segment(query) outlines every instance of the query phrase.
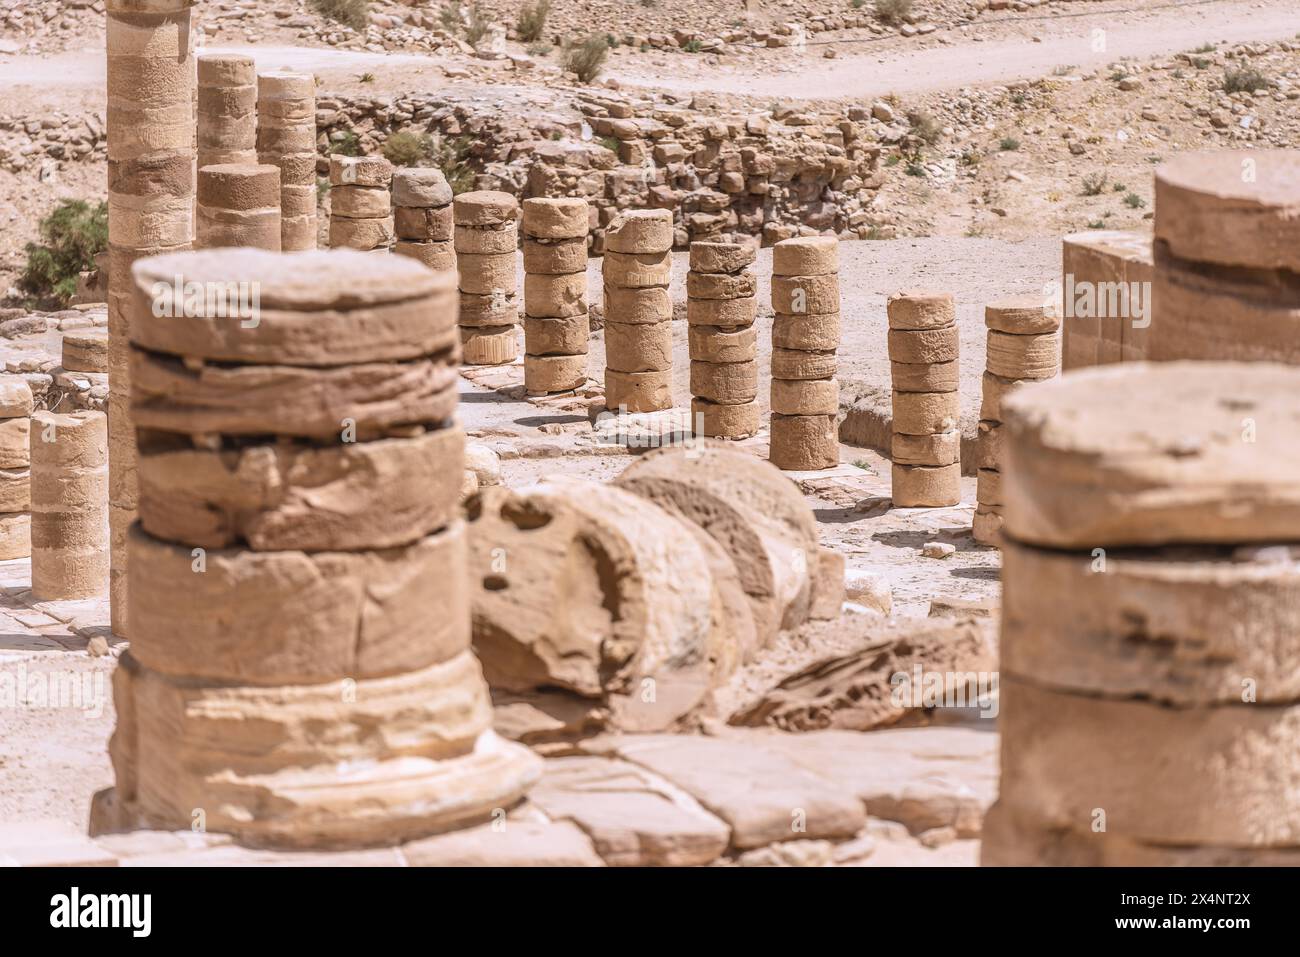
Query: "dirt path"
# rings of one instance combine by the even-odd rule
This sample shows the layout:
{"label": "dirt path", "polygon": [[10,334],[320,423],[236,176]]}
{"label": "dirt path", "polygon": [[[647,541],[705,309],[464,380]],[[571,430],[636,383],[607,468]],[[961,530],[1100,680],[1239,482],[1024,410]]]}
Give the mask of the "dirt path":
{"label": "dirt path", "polygon": [[[834,100],[874,98],[891,92],[903,95],[1000,84],[1044,76],[1060,65],[1092,70],[1127,57],[1150,58],[1190,50],[1208,42],[1262,42],[1300,35],[1300,14],[1291,0],[1225,0],[1153,9],[1147,12],[1123,12],[1131,3],[1089,4],[1089,11],[1053,11],[1040,20],[1023,19],[984,26],[979,23],[943,34],[948,43],[916,48],[915,41],[892,39],[881,42],[810,44],[803,54],[783,51],[768,58],[768,71],[754,64],[707,67],[702,60],[692,62],[688,72],[676,58],[661,69],[632,57],[609,72],[622,83],[683,91],[711,91],[741,95]],[[835,60],[822,57],[828,47],[837,50]]]}

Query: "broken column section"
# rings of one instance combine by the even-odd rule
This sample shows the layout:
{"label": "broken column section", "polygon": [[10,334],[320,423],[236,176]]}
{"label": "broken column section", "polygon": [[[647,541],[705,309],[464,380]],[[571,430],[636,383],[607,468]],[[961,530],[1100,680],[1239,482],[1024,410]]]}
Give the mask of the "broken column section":
{"label": "broken column section", "polygon": [[108,310],[110,394],[108,398],[112,566],[111,609],[113,633],[127,637],[126,532],[136,513],[135,442],[129,403],[131,385],[126,321],[133,292],[130,269],[137,258],[187,248],[193,242],[195,186],[195,69],[191,33],[191,0],[154,0],[145,6],[133,0],[107,0],[107,141],[109,229]]}
{"label": "broken column section", "polygon": [[589,223],[589,204],[582,198],[529,198],[522,203],[525,336],[524,374],[526,391],[535,395],[568,391],[581,387],[587,380],[587,355],[590,332],[587,293],[587,239]]}
{"label": "broken column section", "polygon": [[959,504],[961,500],[959,361],[959,338],[953,295],[939,292],[905,292],[887,300],[888,342],[892,382],[891,494],[894,507],[939,507]]}
{"label": "broken column section", "polygon": [[28,557],[31,548],[30,429],[30,417],[33,411],[33,396],[27,383],[20,378],[8,376],[0,378],[0,561]]}
{"label": "broken column section", "polygon": [[470,365],[496,365],[510,363],[518,358],[518,325],[519,313],[517,292],[518,202],[510,194],[498,191],[474,191],[459,195],[453,200],[454,238],[460,289],[460,333],[464,363]]}
{"label": "broken column section", "polygon": [[1183,153],[1156,169],[1154,303],[1156,308],[1149,335],[1152,360],[1200,359],[1300,363],[1300,150],[1253,150]]}
{"label": "broken column section", "polygon": [[30,436],[31,494],[32,596],[38,600],[83,599],[106,593],[109,583],[108,457],[107,417],[103,412],[85,411],[65,415],[39,410],[32,415]]}
{"label": "broken column section", "polygon": [[[95,797],[91,830],[187,827],[201,810],[205,827],[265,847],[342,847],[393,843],[483,820],[515,803],[539,772],[535,756],[494,736],[487,688],[471,649],[466,539],[458,504],[465,440],[454,420],[457,402],[455,278],[400,257],[335,250],[284,256],[255,250],[223,250],[157,258],[138,264],[132,359],[136,375],[133,399],[140,444],[140,521],[130,530],[133,639],[113,679],[118,722],[110,746],[118,786]],[[259,322],[246,326],[238,316],[153,317],[148,291],[161,276],[205,284],[256,283],[260,293]]]}
{"label": "broken column section", "polygon": [[1129,363],[1073,372],[1057,380],[1016,390],[1002,405],[1006,434],[1005,523],[1002,530],[1001,781],[999,800],[986,818],[982,851],[984,864],[1171,866],[1300,863],[1300,804],[1295,799],[1295,736],[1300,726],[1300,577],[1296,573],[1300,550],[1300,458],[1294,438],[1300,407],[1300,371],[1277,363]]}
{"label": "broken column section", "polygon": [[274,165],[217,165],[200,168],[198,178],[198,198],[195,248],[249,247],[275,251],[281,251],[280,172]]}
{"label": "broken column section", "polygon": [[214,165],[237,164],[257,164],[258,90],[254,60],[250,57],[232,54],[208,54],[198,57],[197,76],[197,163],[199,168]]}
{"label": "broken column section", "polygon": [[447,272],[456,270],[456,257],[453,240],[452,190],[441,171],[433,168],[403,168],[394,171],[392,179],[392,201],[396,241],[393,252],[415,259],[434,271]]}
{"label": "broken column section", "polygon": [[1055,306],[1044,303],[1041,297],[1022,297],[987,304],[985,311],[987,334],[986,367],[982,381],[982,399],[976,451],[977,463],[977,506],[972,525],[973,537],[981,543],[994,544],[1001,526],[1003,510],[1001,436],[1002,422],[1001,403],[1011,390],[1024,383],[1049,379],[1057,374],[1060,345],[1060,320]]}
{"label": "broken column section", "polygon": [[315,78],[310,74],[272,72],[258,76],[257,123],[257,142],[258,162],[276,166],[280,169],[282,248],[284,252],[317,249],[317,214]]}
{"label": "broken column section", "polygon": [[756,261],[754,245],[699,241],[690,246],[690,271],[687,278],[692,427],[694,433],[714,438],[743,439],[758,433],[762,421],[757,400],[758,365],[754,321],[756,314],[756,279],[749,267]]}
{"label": "broken column section", "polygon": [[606,409],[634,413],[665,411],[673,407],[672,382],[672,305],[669,289],[672,273],[673,218],[670,210],[630,210],[619,215],[606,230],[603,266],[606,362],[605,377]]}
{"label": "broken column section", "polygon": [[773,248],[772,304],[775,314],[772,337],[773,355],[771,398],[771,461],[782,469],[802,471],[832,468],[839,464],[838,422],[838,389],[835,354],[840,340],[840,295],[838,271],[838,240],[832,237],[802,237],[777,243]]}
{"label": "broken column section", "polygon": [[391,191],[393,167],[384,157],[352,157],[335,154],[330,157],[330,206],[329,239],[331,248],[349,248],[358,250],[387,252],[395,243]]}

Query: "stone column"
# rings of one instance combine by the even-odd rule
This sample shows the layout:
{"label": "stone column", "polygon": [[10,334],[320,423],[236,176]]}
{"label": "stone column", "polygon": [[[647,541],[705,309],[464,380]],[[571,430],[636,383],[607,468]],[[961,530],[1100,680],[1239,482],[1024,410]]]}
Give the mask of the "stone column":
{"label": "stone column", "polygon": [[384,157],[352,157],[335,154],[330,157],[330,205],[329,240],[331,248],[350,248],[365,251],[389,251],[395,242],[391,191],[393,167]]}
{"label": "stone column", "polygon": [[199,168],[212,165],[257,163],[257,78],[253,58],[239,55],[209,54],[198,57],[197,74],[197,163]]}
{"label": "stone column", "polygon": [[669,292],[672,272],[673,218],[670,210],[630,210],[619,215],[606,230],[603,266],[606,363],[605,376],[606,407],[611,411],[624,410],[631,413],[654,412],[672,409],[672,304]]}
{"label": "stone column", "polygon": [[[832,468],[839,464],[838,420],[838,386],[834,378],[835,354],[840,338],[840,295],[838,275],[838,241],[832,237],[802,237],[777,243],[773,248],[772,304],[775,314],[773,329],[773,372],[770,458],[779,468],[800,471]],[[828,367],[831,373],[817,378],[784,380],[783,385],[777,385],[778,355],[782,372],[798,366],[804,375]],[[789,352],[805,353],[791,364]],[[809,410],[783,413],[777,407],[781,409]]]}
{"label": "stone column", "polygon": [[33,411],[33,398],[28,384],[20,378],[8,376],[0,378],[0,561],[30,556],[31,546],[30,439],[30,417]]}
{"label": "stone column", "polygon": [[1010,390],[1023,383],[1051,379],[1058,371],[1061,341],[1059,316],[1055,307],[1044,304],[1042,297],[1021,297],[988,304],[985,310],[987,333],[986,366],[982,381],[982,399],[976,452],[978,473],[977,506],[973,519],[973,537],[984,544],[994,544],[1001,526],[1003,508],[1001,438],[1002,421],[1001,402]]}
{"label": "stone column", "polygon": [[687,311],[692,401],[692,432],[709,437],[740,439],[755,435],[761,426],[757,394],[757,339],[753,324],[756,314],[756,280],[749,268],[755,260],[755,245],[697,242],[690,246],[690,270],[687,277]]}
{"label": "stone column", "polygon": [[1001,780],[998,800],[985,819],[982,854],[984,864],[1176,866],[1300,864],[1300,804],[1295,795],[1300,706],[1300,499],[1295,424],[1300,414],[1300,370],[1276,364],[1189,362],[1115,365],[1076,371],[1051,382],[1018,389],[1003,402],[1005,449],[1000,686]]}
{"label": "stone column", "polygon": [[198,206],[196,248],[235,247],[250,247],[280,252],[282,242],[280,205],[281,193],[279,168],[271,165],[215,165],[200,168],[198,176]]}
{"label": "stone column", "polygon": [[510,194],[496,191],[476,191],[461,194],[453,200],[454,240],[459,276],[460,302],[460,332],[464,363],[470,365],[495,365],[513,362],[518,356],[517,327],[519,316],[517,293],[518,202]]}
{"label": "stone column", "polygon": [[892,381],[891,493],[894,507],[938,507],[958,504],[961,500],[959,361],[959,338],[953,298],[949,293],[907,292],[890,298],[886,304],[889,324],[888,343]]}
{"label": "stone column", "polygon": [[31,568],[33,597],[39,600],[81,599],[104,594],[109,586],[108,453],[107,417],[103,412],[83,411],[66,415],[37,410],[31,419]]}
{"label": "stone column", "polygon": [[257,161],[280,168],[282,248],[285,252],[317,248],[317,210],[315,92],[315,81],[313,75],[273,72],[257,76]]}
{"label": "stone column", "polygon": [[154,0],[146,5],[133,0],[107,0],[107,130],[109,241],[108,297],[110,394],[108,399],[112,565],[111,610],[113,633],[127,637],[126,532],[136,512],[135,444],[129,404],[131,385],[127,345],[127,319],[132,286],[130,272],[135,259],[162,252],[186,249],[192,244],[195,170],[195,65],[191,41],[191,0]]}
{"label": "stone column", "polygon": [[443,272],[456,270],[456,257],[453,240],[452,190],[441,171],[433,168],[403,168],[394,171],[392,182],[392,200],[396,241],[393,252],[416,259],[434,271]]}
{"label": "stone column", "polygon": [[525,334],[524,376],[527,392],[536,395],[574,390],[586,384],[588,341],[590,334],[587,294],[587,240],[590,210],[586,200],[579,198],[529,198],[522,203]]}
{"label": "stone column", "polygon": [[[516,802],[539,773],[539,760],[526,749],[495,737],[487,686],[472,652],[466,532],[457,501],[464,463],[464,435],[454,420],[458,394],[456,280],[406,258],[340,250],[298,253],[288,271],[283,256],[259,250],[218,250],[158,258],[137,264],[137,311],[133,319],[134,406],[140,444],[140,521],[131,529],[133,639],[113,679],[118,722],[110,746],[118,786],[95,797],[91,831],[136,827],[175,830],[203,813],[205,827],[263,847],[340,847],[389,844],[488,819]],[[258,283],[261,321],[246,327],[238,315],[190,323],[152,317],[147,290],[162,276],[207,284]]]}
{"label": "stone column", "polygon": [[1182,153],[1157,169],[1155,179],[1154,314],[1149,335],[1149,355],[1152,360],[1215,359],[1300,363],[1300,150],[1253,150]]}

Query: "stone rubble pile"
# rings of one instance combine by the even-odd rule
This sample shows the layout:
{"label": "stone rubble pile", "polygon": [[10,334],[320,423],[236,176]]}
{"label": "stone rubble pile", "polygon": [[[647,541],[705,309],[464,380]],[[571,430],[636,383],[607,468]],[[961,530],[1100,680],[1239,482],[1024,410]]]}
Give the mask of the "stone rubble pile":
{"label": "stone rubble pile", "polygon": [[281,248],[285,251],[313,250],[318,244],[316,165],[316,113],[315,80],[311,74],[272,72],[259,75],[257,79],[257,148],[258,162],[280,168],[280,201],[282,232]]}
{"label": "stone rubble pile", "polygon": [[329,244],[331,248],[348,248],[365,251],[388,252],[395,243],[392,197],[393,166],[384,157],[356,157],[335,155],[330,158],[330,201]]}
{"label": "stone rubble pile", "polygon": [[499,365],[514,362],[518,357],[518,328],[519,314],[517,264],[519,204],[512,195],[496,191],[474,191],[457,195],[453,200],[454,242],[459,274],[460,306],[460,334],[464,363],[468,365]]}
{"label": "stone rubble pile", "polygon": [[995,543],[1002,522],[1003,502],[1002,479],[1002,402],[1011,390],[1025,383],[1039,382],[1057,375],[1060,344],[1060,317],[1054,305],[1045,305],[1041,297],[1022,297],[988,304],[984,312],[987,329],[986,368],[983,375],[977,458],[977,506],[972,523],[974,539],[985,544]]}
{"label": "stone rubble pile", "polygon": [[587,382],[587,356],[590,331],[587,292],[587,253],[590,210],[586,200],[578,198],[529,198],[522,203],[524,290],[524,378],[526,391],[535,395],[568,391],[582,387]]}
{"label": "stone rubble pile", "polygon": [[887,302],[888,342],[892,384],[891,495],[895,507],[937,507],[955,505],[961,501],[959,358],[959,339],[954,300],[950,293],[908,292],[891,297]]}
{"label": "stone rubble pile", "polygon": [[800,492],[773,467],[750,454],[707,439],[693,446],[659,449],[639,457],[613,484],[559,479],[520,489],[487,489],[469,503],[472,568],[479,584],[473,600],[474,644],[498,704],[498,727],[533,744],[572,740],[601,730],[650,731],[681,727],[708,709],[711,690],[774,638],[780,628],[796,628],[809,617],[817,596],[829,594],[837,616],[843,599],[843,567],[821,562],[816,523]]}
{"label": "stone rubble pile", "polygon": [[[692,431],[697,435],[724,439],[744,439],[757,433],[762,425],[758,400],[757,334],[753,326],[757,311],[756,279],[751,269],[756,257],[755,244],[693,242],[691,246],[687,284],[687,314],[689,343]],[[671,331],[667,331],[668,343],[671,348]]]}
{"label": "stone rubble pile", "polygon": [[1294,439],[1300,418],[1300,371],[1278,363],[1129,363],[1081,371],[1009,395],[1003,403],[1005,443],[1001,665],[1001,789],[986,824],[982,861],[997,865],[1227,865],[1300,864],[1300,806],[1295,797],[1295,736],[1300,723],[1300,673],[1296,670],[1300,568],[1300,459]]}
{"label": "stone rubble pile", "polygon": [[[140,521],[130,530],[133,640],[114,674],[117,727],[110,746],[118,787],[95,796],[91,830],[187,828],[200,811],[207,829],[262,846],[333,847],[386,844],[480,821],[516,802],[539,773],[537,758],[493,735],[487,687],[471,650],[466,532],[457,507],[465,440],[454,418],[457,402],[455,280],[405,259],[337,250],[286,255],[252,250],[223,250],[153,258],[136,265],[137,293],[132,325],[133,402],[140,447]],[[159,275],[203,283],[254,282],[260,287],[260,322],[250,328],[237,317],[154,318],[148,292]]]}
{"label": "stone rubble pile", "polygon": [[241,164],[201,166],[198,172],[196,235],[194,245],[196,249],[227,247],[250,247],[273,251],[281,251],[282,234],[280,169],[271,165]]}
{"label": "stone rubble pile", "polygon": [[627,210],[608,227],[603,265],[606,366],[604,378],[606,409],[634,413],[657,412],[673,408],[672,337],[673,308],[669,288],[672,276],[673,223],[671,211],[659,209]]}

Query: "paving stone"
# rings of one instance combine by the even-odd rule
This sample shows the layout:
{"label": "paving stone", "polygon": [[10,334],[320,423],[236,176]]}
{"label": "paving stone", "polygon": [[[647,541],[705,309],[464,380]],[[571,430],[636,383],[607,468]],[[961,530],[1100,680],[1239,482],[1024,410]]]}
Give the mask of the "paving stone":
{"label": "paving stone", "polygon": [[592,745],[611,749],[625,759],[649,768],[690,793],[705,807],[732,827],[732,846],[744,850],[780,841],[851,837],[865,824],[864,808],[851,789],[815,773],[784,755],[761,745],[763,733],[752,734],[738,733],[724,738],[660,735],[630,736]]}
{"label": "paving stone", "polygon": [[722,821],[705,811],[693,797],[651,772],[628,762],[598,757],[566,757],[548,760],[543,777],[530,793],[530,799],[552,818],[572,820],[590,837],[598,854],[611,866],[663,865],[683,866],[708,864],[722,854],[729,844],[730,830]]}
{"label": "paving stone", "polygon": [[937,827],[953,826],[959,838],[974,838],[981,832],[984,814],[996,798],[998,787],[998,735],[986,731],[957,727],[895,728],[868,732],[827,731],[796,734],[768,733],[761,745],[857,794],[871,815],[903,823],[914,836]]}
{"label": "paving stone", "polygon": [[118,864],[116,856],[98,845],[84,832],[61,820],[39,820],[0,825],[0,867],[112,867]]}
{"label": "paving stone", "polygon": [[577,826],[568,822],[507,821],[500,831],[491,824],[408,843],[401,850],[408,864],[417,867],[526,867],[559,866],[572,867],[603,866],[590,841]]}

